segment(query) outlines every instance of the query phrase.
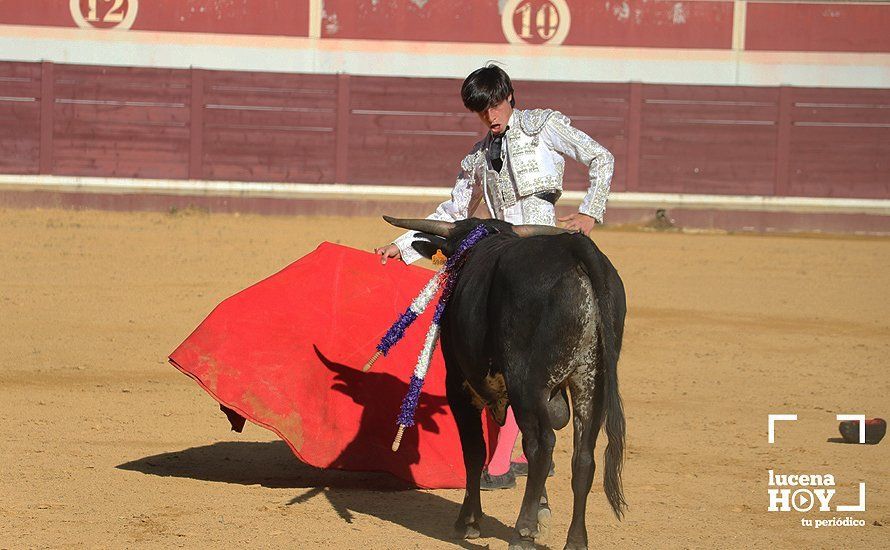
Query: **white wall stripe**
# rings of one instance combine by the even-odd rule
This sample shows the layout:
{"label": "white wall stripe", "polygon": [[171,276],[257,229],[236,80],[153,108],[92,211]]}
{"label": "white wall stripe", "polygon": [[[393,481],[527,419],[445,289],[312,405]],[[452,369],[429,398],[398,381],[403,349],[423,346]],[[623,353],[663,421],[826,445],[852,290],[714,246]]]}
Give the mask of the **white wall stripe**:
{"label": "white wall stripe", "polygon": [[[449,195],[451,188],[385,185],[321,184],[155,179],[111,178],[70,176],[26,175],[0,175],[0,189],[57,190],[71,192],[154,193],[169,194],[293,198],[329,198],[379,200],[397,198],[405,200],[445,200]],[[638,208],[687,208],[700,209],[868,214],[886,216],[890,215],[890,200],[868,199],[711,195],[669,193],[613,192],[608,202],[611,207]],[[568,191],[563,194],[561,204],[579,204],[585,193],[578,191]]]}
{"label": "white wall stripe", "polygon": [[382,76],[463,78],[472,70],[491,59],[501,60],[514,79],[585,82],[636,82],[697,85],[808,86],[890,88],[890,53],[770,52],[722,50],[561,46],[557,48],[522,45],[360,40],[141,31],[112,32],[99,30],[0,25],[0,59],[8,61],[45,61],[99,65],[181,68],[194,67],[215,70],[288,72]]}

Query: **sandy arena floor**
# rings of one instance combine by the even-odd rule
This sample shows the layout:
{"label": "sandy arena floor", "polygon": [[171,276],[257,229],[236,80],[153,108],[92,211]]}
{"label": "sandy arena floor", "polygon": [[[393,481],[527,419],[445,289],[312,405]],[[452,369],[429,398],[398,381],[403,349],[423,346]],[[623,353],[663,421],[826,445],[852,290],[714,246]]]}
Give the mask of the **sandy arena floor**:
{"label": "sandy arena floor", "polygon": [[[242,435],[232,433],[211,397],[166,362],[166,357],[219,301],[330,240],[368,250],[398,234],[379,219],[283,218],[180,212],[176,214],[0,210],[0,465],[0,548],[84,547],[297,548],[503,548],[518,511],[520,490],[483,494],[483,539],[460,543],[449,538],[463,491],[389,491],[382,476],[320,471],[302,465],[272,433],[250,424]],[[629,450],[624,479],[630,512],[620,524],[608,510],[597,471],[588,518],[591,547],[694,548],[886,548],[890,539],[890,438],[875,447],[837,444],[837,412],[890,417],[890,239],[870,239],[716,235],[600,230],[594,238],[619,269],[628,290],[629,314],[619,373],[627,413]],[[838,482],[832,504],[856,504],[858,482],[867,482],[866,512],[767,512],[768,469],[783,473],[832,473]],[[548,544],[561,549],[570,518],[570,431],[559,432],[555,477],[548,482],[555,515]],[[850,516],[865,522],[863,527],[803,527],[800,520]],[[778,425],[776,445],[767,444],[767,414],[797,413],[800,421]]]}

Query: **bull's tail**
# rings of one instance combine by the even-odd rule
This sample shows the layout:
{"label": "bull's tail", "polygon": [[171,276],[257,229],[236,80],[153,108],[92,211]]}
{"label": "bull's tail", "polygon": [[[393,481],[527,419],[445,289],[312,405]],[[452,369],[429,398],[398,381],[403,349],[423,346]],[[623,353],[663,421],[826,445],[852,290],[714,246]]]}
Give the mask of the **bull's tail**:
{"label": "bull's tail", "polygon": [[[611,506],[616,516],[619,520],[623,517],[627,504],[624,497],[621,476],[624,458],[625,436],[625,421],[622,400],[618,390],[617,365],[621,342],[621,332],[616,331],[614,327],[603,327],[602,331],[603,353],[605,372],[604,392],[605,410],[605,430],[608,441],[605,454],[604,490]],[[622,309],[620,320],[623,331],[624,313]]]}
{"label": "bull's tail", "polygon": [[627,506],[624,496],[621,476],[624,462],[625,432],[625,420],[622,401],[618,387],[617,367],[621,348],[626,310],[626,302],[624,286],[611,262],[588,241],[580,243],[584,251],[581,255],[594,289],[600,316],[599,326],[604,379],[604,393],[603,398],[605,431],[608,441],[605,453],[604,491],[616,517],[622,519]]}

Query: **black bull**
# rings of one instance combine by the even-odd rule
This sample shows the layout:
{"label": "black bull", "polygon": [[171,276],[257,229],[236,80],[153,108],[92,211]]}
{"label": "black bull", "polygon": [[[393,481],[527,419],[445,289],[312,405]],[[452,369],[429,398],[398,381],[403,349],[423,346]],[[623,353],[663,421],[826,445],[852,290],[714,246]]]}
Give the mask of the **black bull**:
{"label": "black bull", "polygon": [[574,439],[572,462],[573,515],[565,548],[587,548],[585,509],[595,470],[594,453],[597,436],[604,422],[608,443],[605,455],[604,491],[613,510],[620,520],[626,507],[621,482],[625,428],[622,402],[618,390],[617,367],[623,333],[626,305],[624,286],[614,266],[588,237],[546,226],[514,226],[503,221],[470,219],[455,223],[426,220],[399,220],[385,217],[393,225],[425,232],[428,240],[416,240],[413,247],[428,258],[439,247],[448,257],[473,228],[483,223],[495,233],[480,242],[468,252],[441,323],[441,343],[446,366],[446,394],[460,433],[468,488],[455,526],[459,537],[477,538],[481,515],[480,478],[485,458],[480,412],[486,406],[501,424],[508,404],[512,407],[522,434],[523,449],[529,462],[528,480],[510,548],[534,548],[534,540],[542,535],[550,514],[545,488],[556,437],[554,431],[567,425],[569,416],[566,388],[572,400]]}

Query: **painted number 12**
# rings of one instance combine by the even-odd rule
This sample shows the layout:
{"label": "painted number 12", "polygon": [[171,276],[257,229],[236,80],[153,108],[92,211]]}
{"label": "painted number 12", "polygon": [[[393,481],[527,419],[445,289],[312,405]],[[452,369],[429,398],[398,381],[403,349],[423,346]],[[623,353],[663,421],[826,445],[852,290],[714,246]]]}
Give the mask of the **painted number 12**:
{"label": "painted number 12", "polygon": [[113,5],[105,14],[101,19],[98,16],[98,6],[99,0],[88,0],[88,12],[86,20],[90,22],[96,22],[119,23],[123,21],[124,15],[123,4],[124,0],[102,0],[105,3],[113,1]]}

